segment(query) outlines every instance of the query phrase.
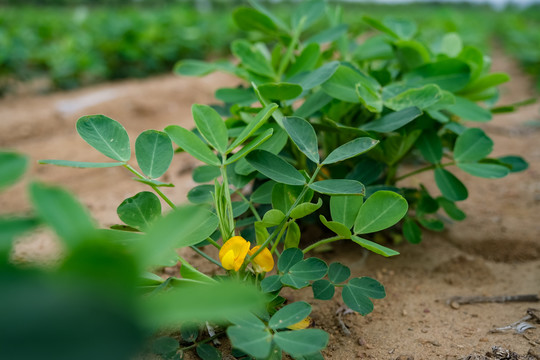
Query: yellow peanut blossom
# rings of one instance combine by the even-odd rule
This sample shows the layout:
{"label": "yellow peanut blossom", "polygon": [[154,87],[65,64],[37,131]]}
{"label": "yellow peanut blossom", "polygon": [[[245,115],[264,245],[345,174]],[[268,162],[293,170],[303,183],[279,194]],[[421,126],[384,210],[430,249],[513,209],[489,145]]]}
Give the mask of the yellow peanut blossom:
{"label": "yellow peanut blossom", "polygon": [[[247,255],[253,255],[261,246],[256,246],[250,250],[250,243],[240,236],[234,236],[227,241],[222,247],[219,252],[219,257],[222,264],[225,269],[238,271],[242,266]],[[274,260],[269,250],[265,247],[257,256],[253,261],[253,266],[256,272],[267,272],[272,270],[274,265]]]}
{"label": "yellow peanut blossom", "polygon": [[299,330],[304,329],[308,327],[312,324],[312,320],[311,317],[308,316],[299,322],[295,324],[288,326],[287,328],[291,330]]}
{"label": "yellow peanut blossom", "polygon": [[234,236],[224,243],[222,247],[219,252],[219,257],[222,264],[225,269],[238,271],[244,262],[246,256],[249,250],[250,243],[240,236]]}
{"label": "yellow peanut blossom", "polygon": [[[270,251],[266,247],[253,259],[253,266],[256,272],[268,272],[272,270],[274,266],[274,260]],[[254,254],[261,246],[256,246],[250,250],[249,253],[250,256]]]}

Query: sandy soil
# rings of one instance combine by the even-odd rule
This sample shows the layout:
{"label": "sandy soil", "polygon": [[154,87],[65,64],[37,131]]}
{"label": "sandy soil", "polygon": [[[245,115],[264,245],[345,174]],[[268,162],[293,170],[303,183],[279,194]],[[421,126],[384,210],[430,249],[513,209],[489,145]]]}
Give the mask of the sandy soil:
{"label": "sandy soil", "polygon": [[[294,300],[304,299],[313,303],[314,325],[331,333],[330,344],[324,354],[327,359],[458,359],[472,353],[485,353],[494,345],[502,346],[523,354],[540,346],[540,329],[531,329],[520,335],[511,333],[490,333],[491,329],[508,325],[524,317],[528,308],[540,305],[531,303],[480,304],[450,307],[445,302],[451,296],[538,294],[540,287],[540,135],[538,128],[527,126],[525,122],[540,118],[538,104],[513,114],[499,115],[490,123],[482,126],[495,142],[494,155],[517,154],[524,156],[530,163],[530,170],[499,180],[478,179],[456,171],[469,188],[471,197],[460,205],[469,215],[465,221],[454,224],[445,233],[427,233],[420,245],[401,244],[396,248],[402,255],[389,259],[373,255],[363,258],[361,248],[344,243],[321,255],[328,262],[339,260],[352,268],[354,276],[373,276],[383,282],[387,291],[387,299],[376,301],[374,313],[364,317],[356,314],[343,315],[342,319],[351,334],[346,334],[336,314],[342,303],[338,295],[331,301],[313,301],[309,289],[291,293]],[[146,189],[144,185],[132,181],[130,173],[121,168],[82,170],[37,165],[36,160],[44,158],[96,161],[107,161],[76,135],[75,122],[82,115],[102,113],[121,122],[131,136],[132,146],[137,135],[147,129],[162,129],[169,124],[188,126],[192,123],[190,108],[192,103],[210,103],[217,87],[234,84],[234,79],[218,74],[199,79],[165,76],[144,80],[107,84],[65,93],[0,100],[0,147],[16,149],[31,156],[32,165],[25,182],[0,195],[0,213],[27,211],[29,207],[24,189],[28,180],[37,179],[62,185],[75,193],[88,206],[99,223],[105,226],[117,223],[116,206],[125,198]],[[513,81],[503,88],[501,105],[536,96],[529,81],[509,59],[499,56],[494,63],[495,70],[510,72]],[[177,203],[184,201],[187,191],[194,185],[189,172],[197,163],[181,154],[174,161],[167,180],[178,186],[165,191]],[[27,259],[55,259],[60,250],[48,233],[40,233],[19,244],[15,256]],[[423,175],[409,180],[435,189],[432,175]]]}

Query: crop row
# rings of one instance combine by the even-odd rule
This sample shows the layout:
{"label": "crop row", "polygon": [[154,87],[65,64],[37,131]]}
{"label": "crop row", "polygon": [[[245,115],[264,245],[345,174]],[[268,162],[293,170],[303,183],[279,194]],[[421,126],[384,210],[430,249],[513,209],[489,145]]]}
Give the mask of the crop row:
{"label": "crop row", "polygon": [[[176,6],[147,8],[129,7],[113,8],[11,7],[3,8],[0,15],[0,93],[8,90],[13,83],[43,77],[47,80],[48,88],[67,89],[101,81],[133,77],[141,77],[170,71],[175,62],[183,58],[206,58],[226,54],[229,44],[238,32],[228,17],[222,15],[229,10],[219,5],[202,12],[189,5]],[[358,19],[367,14],[378,17],[406,17],[419,23],[425,42],[433,43],[442,38],[441,33],[457,32],[465,43],[478,47],[488,52],[494,43],[500,43],[505,50],[520,61],[528,72],[540,78],[540,49],[534,45],[540,43],[540,10],[535,8],[526,11],[510,10],[498,13],[486,7],[450,7],[438,5],[408,5],[406,12],[402,6],[369,6],[348,4],[344,13],[344,18],[351,28],[351,33],[359,34],[369,29]],[[283,13],[287,11],[287,5],[279,5],[277,11]]]}

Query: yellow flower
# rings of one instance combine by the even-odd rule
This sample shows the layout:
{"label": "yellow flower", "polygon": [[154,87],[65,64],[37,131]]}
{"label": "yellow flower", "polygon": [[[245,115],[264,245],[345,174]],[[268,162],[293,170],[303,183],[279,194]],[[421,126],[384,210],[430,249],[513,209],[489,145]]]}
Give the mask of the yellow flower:
{"label": "yellow flower", "polygon": [[[234,236],[224,243],[219,252],[219,257],[222,264],[225,269],[238,271],[244,263],[245,257],[249,254],[251,257],[261,246],[256,246],[250,250],[250,243],[240,236]],[[253,260],[253,266],[256,272],[267,272],[272,270],[274,265],[274,260],[269,250],[265,247]]]}
{"label": "yellow flower", "polygon": [[[253,260],[253,266],[256,272],[268,272],[272,270],[274,266],[274,260],[272,255],[268,249],[264,248]],[[254,254],[261,246],[256,246],[250,250],[249,253],[250,256]]]}
{"label": "yellow flower", "polygon": [[244,262],[246,256],[249,250],[250,243],[243,238],[239,236],[234,236],[227,241],[222,247],[219,252],[219,257],[222,264],[225,269],[238,271]]}
{"label": "yellow flower", "polygon": [[299,330],[304,329],[310,326],[312,322],[312,319],[308,316],[299,322],[295,324],[288,326],[287,328],[291,330]]}

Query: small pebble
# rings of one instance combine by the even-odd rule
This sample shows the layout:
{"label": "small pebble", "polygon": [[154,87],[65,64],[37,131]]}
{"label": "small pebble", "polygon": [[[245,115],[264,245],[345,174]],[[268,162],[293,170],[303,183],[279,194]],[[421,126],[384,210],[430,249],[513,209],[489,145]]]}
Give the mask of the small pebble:
{"label": "small pebble", "polygon": [[450,306],[452,307],[450,308],[456,309],[456,310],[460,308],[460,304],[458,302],[454,301],[452,302],[451,302]]}
{"label": "small pebble", "polygon": [[425,313],[430,313],[430,310],[427,308],[426,308],[422,311]]}
{"label": "small pebble", "polygon": [[395,360],[414,360],[414,357],[411,355],[402,355],[398,356]]}
{"label": "small pebble", "polygon": [[402,316],[407,316],[408,314],[408,313],[404,308],[402,311]]}
{"label": "small pebble", "polygon": [[388,351],[389,354],[393,354],[395,350],[396,349],[392,349]]}
{"label": "small pebble", "polygon": [[365,340],[362,338],[358,338],[358,344],[361,346],[365,346],[366,344]]}
{"label": "small pebble", "polygon": [[424,333],[428,333],[428,329],[424,328],[420,330],[422,331],[420,332]]}
{"label": "small pebble", "polygon": [[480,338],[479,341],[482,342],[487,342],[490,341],[486,338]]}

